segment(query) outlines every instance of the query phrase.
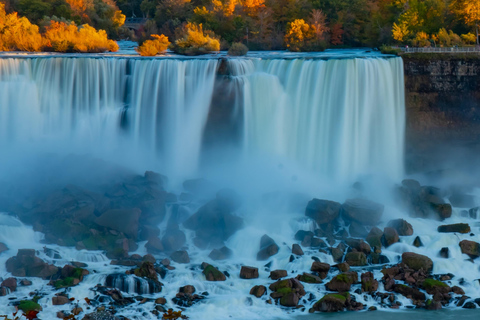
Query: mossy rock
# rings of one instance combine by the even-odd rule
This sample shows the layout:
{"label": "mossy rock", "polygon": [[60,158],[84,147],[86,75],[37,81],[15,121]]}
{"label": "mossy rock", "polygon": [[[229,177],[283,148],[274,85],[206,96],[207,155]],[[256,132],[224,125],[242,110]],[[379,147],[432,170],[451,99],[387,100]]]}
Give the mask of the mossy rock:
{"label": "mossy rock", "polygon": [[317,311],[326,312],[336,312],[344,310],[350,298],[350,293],[345,293],[339,294],[331,293],[326,295],[314,304],[313,309]]}
{"label": "mossy rock", "polygon": [[42,307],[37,303],[33,301],[29,300],[22,300],[18,306],[18,309],[24,311],[22,312],[26,313],[30,311],[41,311],[42,309]]}
{"label": "mossy rock", "polygon": [[290,293],[294,290],[292,288],[286,287],[282,287],[284,288],[277,289],[275,292],[285,295]]}
{"label": "mossy rock", "polygon": [[449,286],[441,281],[430,278],[427,278],[423,283],[423,287],[424,285],[425,289],[429,289],[435,287],[449,287]]}
{"label": "mossy rock", "polygon": [[206,280],[209,281],[224,281],[226,280],[226,276],[216,268],[214,266],[210,265],[209,265],[204,268],[203,273],[206,277]]}

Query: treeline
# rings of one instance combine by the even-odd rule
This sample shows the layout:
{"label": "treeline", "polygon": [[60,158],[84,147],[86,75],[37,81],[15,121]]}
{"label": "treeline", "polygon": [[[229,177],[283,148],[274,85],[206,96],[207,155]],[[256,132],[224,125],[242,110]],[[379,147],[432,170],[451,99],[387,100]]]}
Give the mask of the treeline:
{"label": "treeline", "polygon": [[476,27],[480,19],[480,1],[474,0],[118,0],[117,4],[126,16],[144,17],[149,19],[143,31],[144,38],[150,34],[165,34],[172,42],[177,39],[176,29],[189,22],[202,24],[204,29],[209,31],[220,37],[222,50],[228,48],[232,43],[241,42],[245,44],[252,50],[290,49],[295,50],[313,50],[328,46],[346,46],[350,47],[363,46],[379,46],[383,44],[422,45],[449,45],[461,43],[473,43],[477,40]]}
{"label": "treeline", "polygon": [[22,51],[37,52],[41,51],[70,52],[94,52],[117,51],[118,47],[116,42],[108,39],[107,34],[104,30],[97,30],[87,24],[78,26],[72,21],[67,22],[51,20],[48,23],[44,21],[45,25],[41,28],[25,17],[19,17],[18,12],[6,13],[5,8],[5,4],[0,2],[0,51]]}

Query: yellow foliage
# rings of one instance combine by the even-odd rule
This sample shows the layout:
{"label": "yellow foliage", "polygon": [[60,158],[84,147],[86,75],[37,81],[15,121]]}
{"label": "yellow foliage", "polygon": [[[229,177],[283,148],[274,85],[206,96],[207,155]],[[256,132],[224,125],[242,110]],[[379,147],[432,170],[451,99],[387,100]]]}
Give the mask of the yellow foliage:
{"label": "yellow foliage", "polygon": [[5,5],[0,2],[0,51],[40,51],[43,46],[44,41],[39,31],[38,26],[31,24],[27,18],[18,16],[16,12],[7,15],[5,11]]}
{"label": "yellow foliage", "polygon": [[154,56],[160,53],[164,53],[167,49],[170,44],[168,37],[162,34],[160,35],[152,34],[151,36],[156,39],[152,40],[147,40],[140,46],[136,49],[138,53],[142,56]]}
{"label": "yellow foliage", "polygon": [[184,54],[198,54],[207,53],[213,51],[220,51],[220,44],[219,40],[204,33],[202,24],[187,23],[183,30],[183,36],[176,40],[174,48],[175,51]]}
{"label": "yellow foliage", "polygon": [[393,36],[394,39],[400,42],[403,42],[407,38],[410,33],[408,29],[408,26],[406,22],[404,21],[399,24],[394,23],[393,26],[392,32]]}
{"label": "yellow foliage", "polygon": [[259,10],[259,8],[265,7],[265,0],[243,0],[243,6],[245,11],[250,15],[255,15]]}
{"label": "yellow foliage", "polygon": [[213,11],[218,12],[222,12],[226,16],[230,16],[234,13],[236,6],[241,4],[239,0],[212,0],[211,2],[213,6]]}
{"label": "yellow foliage", "polygon": [[50,26],[46,27],[46,31],[44,35],[46,42],[46,49],[58,52],[100,52],[111,51],[113,52],[118,50],[118,46],[115,41],[109,40],[105,31],[103,30],[97,30],[87,24],[78,27],[73,23],[69,24],[62,22],[51,21]]}
{"label": "yellow foliage", "polygon": [[454,0],[451,5],[453,9],[459,16],[463,18],[466,24],[472,25],[476,24],[480,22],[480,1],[476,0]]}
{"label": "yellow foliage", "polygon": [[430,47],[429,35],[425,32],[422,31],[417,33],[415,38],[413,41],[413,45],[419,47]]}
{"label": "yellow foliage", "polygon": [[120,27],[124,25],[126,18],[126,17],[120,10],[116,10],[118,11],[115,11],[114,16],[112,20],[115,27]]}
{"label": "yellow foliage", "polygon": [[475,44],[476,40],[476,35],[470,32],[471,33],[463,34],[461,36],[462,39],[465,43],[470,44]]}
{"label": "yellow foliage", "polygon": [[315,26],[311,25],[307,23],[302,19],[296,19],[288,25],[286,32],[285,38],[284,38],[287,48],[292,51],[300,51],[307,41],[315,38],[316,34]]}

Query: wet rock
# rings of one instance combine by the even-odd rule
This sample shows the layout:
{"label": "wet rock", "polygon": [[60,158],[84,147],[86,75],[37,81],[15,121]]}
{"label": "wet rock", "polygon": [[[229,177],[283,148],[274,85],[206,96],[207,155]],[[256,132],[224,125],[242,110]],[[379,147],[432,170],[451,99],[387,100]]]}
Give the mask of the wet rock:
{"label": "wet rock", "polygon": [[315,311],[326,312],[337,312],[345,310],[350,299],[350,294],[346,292],[342,294],[332,294],[334,293],[327,294],[321,299],[314,304],[313,308]]}
{"label": "wet rock", "polygon": [[416,180],[412,179],[404,179],[401,183],[403,187],[404,187],[414,192],[419,192],[421,188],[421,184]]}
{"label": "wet rock", "polygon": [[218,249],[214,249],[210,252],[209,257],[210,258],[213,260],[224,260],[230,258],[233,253],[234,252],[230,249],[224,246],[222,248]]}
{"label": "wet rock", "polygon": [[302,284],[298,280],[294,278],[289,278],[291,279],[280,280],[270,285],[269,288],[273,292],[269,295],[274,299],[279,299],[280,305],[287,307],[296,307],[301,297],[303,297],[306,293]]}
{"label": "wet rock", "polygon": [[233,211],[237,209],[239,205],[238,198],[233,192],[218,192],[216,198],[200,208],[200,209],[183,223],[186,228],[195,231],[196,237],[208,246],[217,246],[221,244],[237,231],[243,227],[243,219],[232,214]]}
{"label": "wet rock", "polygon": [[413,234],[413,228],[411,224],[406,221],[402,219],[396,219],[390,221],[387,226],[396,230],[399,236],[408,236]]}
{"label": "wet rock", "polygon": [[352,221],[349,227],[349,232],[352,237],[355,237],[364,238],[368,235],[368,231],[366,230],[365,226],[360,223],[356,222],[357,221]]}
{"label": "wet rock", "polygon": [[426,297],[424,293],[415,288],[410,287],[406,285],[400,284],[396,284],[394,287],[394,291],[406,297],[415,301],[425,301]]}
{"label": "wet rock", "polygon": [[149,239],[148,238],[148,242],[145,245],[145,247],[149,253],[153,254],[157,254],[163,252],[164,250],[164,248],[161,240],[157,237],[153,237]]}
{"label": "wet rock", "polygon": [[340,263],[334,266],[337,268],[342,272],[344,273],[349,271],[350,269],[350,267],[348,263],[345,262],[341,263]]}
{"label": "wet rock", "polygon": [[3,251],[4,252],[8,250],[8,248],[5,244],[0,242],[0,255]]}
{"label": "wet rock", "polygon": [[441,249],[439,253],[439,256],[443,258],[449,258],[449,251],[448,247],[445,247],[441,248]]}
{"label": "wet rock", "polygon": [[135,208],[133,209],[114,209],[108,210],[101,215],[95,219],[95,223],[100,226],[108,228],[124,233],[128,237],[135,240],[137,239],[139,226],[139,220],[141,212],[140,209]]}
{"label": "wet rock", "polygon": [[205,275],[207,281],[224,281],[226,280],[226,276],[216,268],[213,266],[209,264],[207,264],[203,270],[203,274]]}
{"label": "wet rock", "polygon": [[425,309],[430,310],[438,310],[442,309],[442,305],[440,301],[437,301],[429,299],[429,300],[426,301],[425,305]]}
{"label": "wet rock", "polygon": [[59,295],[57,296],[52,297],[52,304],[55,305],[63,305],[67,304],[71,302],[69,298],[66,296]]}
{"label": "wet rock", "polygon": [[457,286],[453,286],[452,288],[451,286],[451,291],[456,294],[461,295],[465,295],[465,293],[463,289]]}
{"label": "wet rock", "polygon": [[[421,285],[421,287],[427,291],[427,293],[428,293],[435,296],[436,294],[440,294],[441,295],[449,293],[451,289],[448,285],[440,281],[432,279],[433,278],[426,278]],[[437,300],[439,299],[435,299],[433,300]]]}
{"label": "wet rock", "polygon": [[469,217],[473,219],[478,219],[480,214],[480,207],[476,207],[469,209],[468,212]]}
{"label": "wet rock", "polygon": [[379,221],[382,215],[384,210],[384,206],[369,200],[357,198],[347,200],[342,206],[343,217],[350,221],[355,221],[361,224],[366,225],[376,225]]}
{"label": "wet rock", "polygon": [[277,280],[281,278],[287,277],[288,276],[288,272],[285,270],[275,270],[270,272],[270,278],[273,280]]}
{"label": "wet rock", "polygon": [[190,263],[190,259],[188,254],[187,251],[181,250],[183,251],[177,251],[173,252],[170,256],[173,261],[177,263],[184,264]]}
{"label": "wet rock", "polygon": [[315,261],[316,262],[313,262],[310,270],[313,272],[316,272],[321,279],[325,279],[327,276],[330,269],[330,265],[328,263],[324,263]]}
{"label": "wet rock", "polygon": [[253,295],[258,298],[262,297],[266,292],[266,287],[262,285],[258,285],[260,286],[255,286],[250,290],[250,294]]}
{"label": "wet rock", "polygon": [[467,240],[463,240],[459,243],[460,249],[461,247],[461,252],[470,256],[470,258],[475,259],[479,257],[480,255],[480,244],[476,242]]}
{"label": "wet rock", "polygon": [[301,247],[297,244],[293,244],[292,247],[292,253],[296,255],[304,255],[304,253]]}
{"label": "wet rock", "polygon": [[12,277],[5,279],[0,285],[2,287],[8,288],[11,291],[9,292],[13,292],[16,291],[17,285],[17,279],[13,277]]}
{"label": "wet rock", "polygon": [[427,218],[432,217],[441,220],[443,220],[451,216],[452,212],[452,207],[443,200],[444,193],[442,193],[440,189],[429,186],[423,186],[419,188],[415,187],[401,185],[403,186],[399,188],[399,194],[403,203],[408,209],[411,216],[416,217]]}
{"label": "wet rock", "polygon": [[31,249],[19,249],[17,255],[8,259],[6,262],[6,268],[8,272],[12,273],[12,275],[20,277],[40,277],[46,279],[51,277],[57,273],[59,269],[53,265],[48,264],[39,258],[35,256],[35,250]]}
{"label": "wet rock", "polygon": [[313,238],[314,234],[314,233],[310,231],[300,230],[298,231],[297,231],[294,237],[296,241],[297,240],[302,242],[308,242],[308,245],[306,246],[310,246],[311,239]]}
{"label": "wet rock", "polygon": [[275,241],[267,235],[263,235],[260,241],[260,250],[257,254],[257,260],[261,261],[266,260],[270,257],[278,253],[279,248]]}
{"label": "wet rock", "polygon": [[373,292],[377,291],[378,287],[378,282],[379,281],[375,280],[373,273],[369,272],[367,272],[362,274],[361,275],[361,280],[362,288],[362,292]]}
{"label": "wet rock", "polygon": [[134,274],[139,277],[151,279],[155,281],[158,281],[158,275],[152,262],[146,261],[144,261],[139,268],[137,268],[133,270],[133,274]]}
{"label": "wet rock", "polygon": [[371,253],[367,260],[369,262],[372,264],[385,264],[390,262],[388,258],[384,255],[374,252],[372,253]]}
{"label": "wet rock", "polygon": [[384,232],[382,238],[382,244],[386,247],[388,247],[393,244],[399,242],[399,236],[397,232],[394,228],[386,227],[385,229],[384,227]]}
{"label": "wet rock", "polygon": [[366,240],[374,250],[376,252],[381,252],[382,242],[383,231],[377,227],[373,227],[370,231],[366,237]]}
{"label": "wet rock", "polygon": [[351,266],[362,266],[367,265],[367,260],[366,255],[362,252],[350,252],[346,254],[345,258],[345,262],[349,264]]}
{"label": "wet rock", "polygon": [[312,199],[308,204],[305,211],[305,215],[311,218],[316,221],[318,225],[321,225],[330,223],[337,218],[340,212],[341,204],[333,201],[324,200],[316,199]]}
{"label": "wet rock", "polygon": [[469,309],[476,309],[476,307],[475,303],[474,303],[470,301],[468,302],[466,302],[462,307],[462,308]]}
{"label": "wet rock", "polygon": [[349,238],[350,239],[346,239],[346,244],[353,249],[354,249],[359,252],[362,252],[367,255],[371,253],[371,249],[370,245],[361,239],[357,239]]}
{"label": "wet rock", "polygon": [[416,271],[422,269],[427,273],[432,271],[433,267],[433,263],[431,259],[429,257],[422,255],[410,252],[406,252],[402,254],[402,262],[410,268]]}
{"label": "wet rock", "polygon": [[85,315],[82,320],[121,320],[113,315],[113,314],[106,310],[98,310],[96,311]]}
{"label": "wet rock", "polygon": [[20,285],[23,286],[28,286],[32,285],[32,281],[26,279],[22,279],[20,282]]}
{"label": "wet rock", "polygon": [[414,240],[413,245],[418,248],[418,247],[422,247],[423,245],[423,244],[419,236],[417,236]]}
{"label": "wet rock", "polygon": [[246,266],[242,266],[241,269],[240,274],[240,278],[243,279],[251,279],[258,278],[259,276],[258,272],[258,268]]}
{"label": "wet rock", "polygon": [[344,254],[345,248],[340,243],[337,247],[333,248],[331,248],[331,253],[334,260],[334,261],[339,262],[341,262]]}
{"label": "wet rock", "polygon": [[301,275],[299,275],[295,278],[298,280],[302,282],[311,283],[322,283],[322,279],[319,277],[315,275],[308,273],[304,273]]}
{"label": "wet rock", "polygon": [[60,271],[60,275],[51,280],[49,284],[53,285],[56,288],[64,288],[74,286],[80,283],[89,272],[87,269],[77,268],[71,265],[65,265]]}
{"label": "wet rock", "polygon": [[327,290],[331,291],[346,292],[350,291],[351,285],[357,282],[358,280],[358,274],[355,272],[346,272],[340,274],[336,276],[329,282],[326,285]]}
{"label": "wet rock", "polygon": [[165,251],[169,252],[178,250],[184,245],[186,241],[186,237],[183,231],[182,231],[178,229],[168,229],[165,234],[162,238],[162,244]]}
{"label": "wet rock", "polygon": [[179,292],[177,293],[175,298],[172,299],[173,302],[178,305],[182,307],[189,307],[205,298],[203,295],[200,295],[194,294],[196,290],[194,286],[190,285],[186,285],[188,286],[181,287],[179,288]]}
{"label": "wet rock", "polygon": [[458,224],[442,225],[437,228],[437,230],[438,232],[443,233],[467,233],[471,232],[470,226],[468,224],[462,223],[456,223]]}

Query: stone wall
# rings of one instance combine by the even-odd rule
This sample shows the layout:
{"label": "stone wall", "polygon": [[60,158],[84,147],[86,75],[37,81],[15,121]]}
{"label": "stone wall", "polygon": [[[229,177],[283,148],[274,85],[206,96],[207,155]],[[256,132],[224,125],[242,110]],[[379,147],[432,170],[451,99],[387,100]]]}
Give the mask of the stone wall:
{"label": "stone wall", "polygon": [[465,56],[441,54],[431,55],[403,55],[405,74],[405,86],[407,117],[406,139],[407,171],[412,172],[439,169],[445,167],[445,163],[458,165],[462,159],[479,160],[478,164],[480,167],[480,159],[476,158],[480,153],[480,55]]}

